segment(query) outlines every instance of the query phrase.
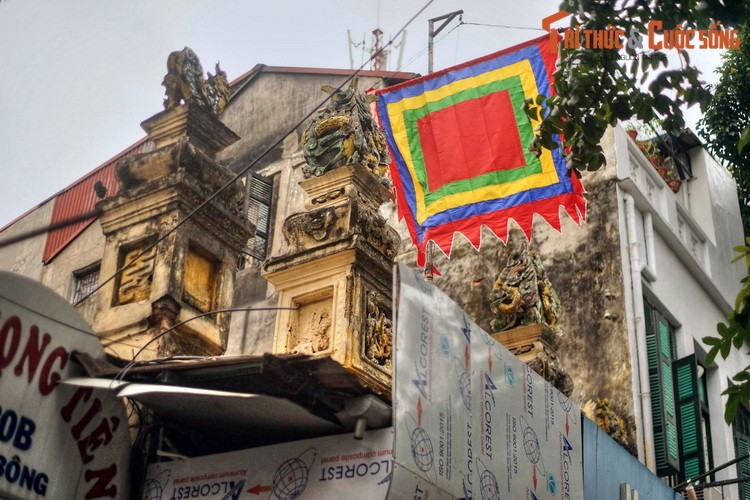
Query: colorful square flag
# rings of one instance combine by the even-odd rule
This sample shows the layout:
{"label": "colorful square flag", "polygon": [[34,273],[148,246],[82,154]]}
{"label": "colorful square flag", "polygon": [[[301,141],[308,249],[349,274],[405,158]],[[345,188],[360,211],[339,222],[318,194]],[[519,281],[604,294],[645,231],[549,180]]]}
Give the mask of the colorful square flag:
{"label": "colorful square flag", "polygon": [[427,241],[433,240],[445,254],[449,256],[454,232],[461,232],[479,249],[481,226],[486,226],[503,241],[507,240],[509,218],[513,219],[530,239],[533,215],[537,213],[560,232],[559,209],[561,205],[579,225],[585,218],[584,189],[575,175],[568,175],[561,147],[553,151],[544,148],[539,158],[529,150],[538,122],[529,119],[523,109],[525,99],[554,94],[552,83],[557,50],[550,50],[550,36],[545,36],[475,60],[397,85],[374,91],[377,96],[376,111],[387,138],[392,160],[390,171],[396,192],[399,216],[404,218],[418,250],[418,263],[423,266]]}

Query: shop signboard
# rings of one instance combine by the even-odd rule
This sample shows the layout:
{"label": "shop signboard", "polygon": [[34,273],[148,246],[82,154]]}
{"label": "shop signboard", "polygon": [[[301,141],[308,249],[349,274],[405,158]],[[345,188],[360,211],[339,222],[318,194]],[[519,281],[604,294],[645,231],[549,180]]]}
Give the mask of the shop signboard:
{"label": "shop signboard", "polygon": [[103,360],[105,356],[99,339],[71,304],[43,285],[15,274],[0,272],[0,498],[127,498],[129,494],[128,462],[130,447],[128,424],[122,401],[101,390],[68,386],[60,382],[67,378],[83,375],[83,369],[71,358],[73,350]]}

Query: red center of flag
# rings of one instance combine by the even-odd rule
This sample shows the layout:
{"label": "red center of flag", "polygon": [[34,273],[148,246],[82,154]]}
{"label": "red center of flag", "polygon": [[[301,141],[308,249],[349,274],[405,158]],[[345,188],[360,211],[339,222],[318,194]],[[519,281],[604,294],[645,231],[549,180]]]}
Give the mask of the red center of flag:
{"label": "red center of flag", "polygon": [[[467,100],[428,114],[417,121],[417,125],[426,168],[429,193],[433,192],[448,183],[473,178],[492,171],[513,169],[526,165],[518,129],[514,126],[508,126],[516,121],[508,91],[500,91],[481,97]],[[456,148],[452,146],[457,143],[462,144],[464,148]],[[476,117],[486,117],[479,122]]]}

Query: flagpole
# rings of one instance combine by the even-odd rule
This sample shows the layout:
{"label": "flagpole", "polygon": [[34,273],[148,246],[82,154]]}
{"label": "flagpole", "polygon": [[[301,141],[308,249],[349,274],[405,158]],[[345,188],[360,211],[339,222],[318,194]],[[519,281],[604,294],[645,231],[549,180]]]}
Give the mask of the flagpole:
{"label": "flagpole", "polygon": [[424,276],[427,281],[432,282],[434,277],[433,267],[432,260],[432,248],[434,244],[433,240],[428,240],[425,249],[425,259]]}
{"label": "flagpole", "polygon": [[[447,14],[430,19],[428,21],[429,28],[428,33],[428,73],[433,73],[433,45],[434,37],[438,34],[456,17],[463,14],[464,10],[458,10]],[[432,260],[432,250],[434,243],[432,240],[428,240],[425,249],[425,262],[424,273],[426,280],[432,282],[434,274]],[[436,21],[443,21],[436,30],[434,27]]]}
{"label": "flagpole", "polygon": [[[434,37],[438,35],[455,17],[463,14],[464,10],[458,10],[447,14],[433,18],[428,20],[429,25],[428,36],[428,73],[433,73],[433,43]],[[438,21],[445,21],[436,29],[434,29],[434,24]]]}

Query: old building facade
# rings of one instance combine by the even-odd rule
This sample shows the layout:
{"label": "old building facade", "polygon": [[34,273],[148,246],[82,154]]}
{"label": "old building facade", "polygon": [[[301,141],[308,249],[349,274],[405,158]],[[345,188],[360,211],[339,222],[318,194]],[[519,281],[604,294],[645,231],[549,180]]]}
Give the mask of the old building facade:
{"label": "old building facade", "polygon": [[[304,158],[299,136],[326,96],[319,88],[344,82],[352,72],[258,66],[234,82],[231,100],[219,118],[225,138],[195,138],[196,152],[156,159],[153,133],[0,231],[2,239],[101,207],[104,215],[0,249],[0,268],[36,279],[73,301],[98,334],[109,353],[128,361],[157,335],[189,319],[175,342],[149,345],[143,358],[169,354],[244,355],[278,352],[279,310],[279,291],[288,289],[279,262],[296,254],[284,232],[284,221],[308,208],[309,195],[302,187]],[[622,418],[621,443],[653,470],[675,482],[728,461],[737,455],[738,428],[723,424],[723,392],[732,375],[748,365],[749,356],[734,351],[727,360],[705,365],[706,348],[700,338],[711,334],[731,309],[744,271],[741,263],[730,264],[733,248],[743,242],[735,182],[689,132],[679,144],[693,170],[678,194],[671,191],[620,127],[614,127],[603,139],[608,167],[584,177],[588,206],[588,221],[580,228],[564,215],[561,234],[542,222],[535,224],[532,245],[539,250],[550,281],[559,294],[561,305],[557,359],[575,384],[571,398],[579,404],[607,400],[609,408]],[[506,246],[487,232],[478,251],[459,235],[455,236],[452,257],[434,256],[442,276],[434,281],[488,332],[493,318],[487,297],[510,252],[526,243],[522,233],[513,231]],[[147,243],[190,212],[233,174],[247,170],[239,184],[213,207],[213,215],[180,230],[148,252]],[[679,455],[670,455],[671,440],[689,434],[677,412],[666,407],[697,400],[696,449],[679,442]],[[414,262],[413,250],[391,202],[383,203],[378,210],[401,235],[397,260]],[[364,72],[358,77],[361,90],[406,79],[411,75]],[[671,377],[687,362],[694,400],[680,400]],[[143,261],[127,287],[120,278],[109,280],[131,255]],[[310,285],[307,304],[336,299]],[[387,311],[387,283],[382,282],[375,307]],[[175,148],[190,147],[190,131],[174,140]],[[94,195],[93,187],[98,181],[107,188],[102,202]],[[209,319],[197,317],[217,309],[237,309]],[[716,474],[717,479],[737,477],[732,467]],[[179,198],[171,208],[161,203],[170,196]],[[165,175],[149,178],[160,164]],[[132,183],[140,167],[146,177]],[[190,174],[191,160],[202,175]]]}

